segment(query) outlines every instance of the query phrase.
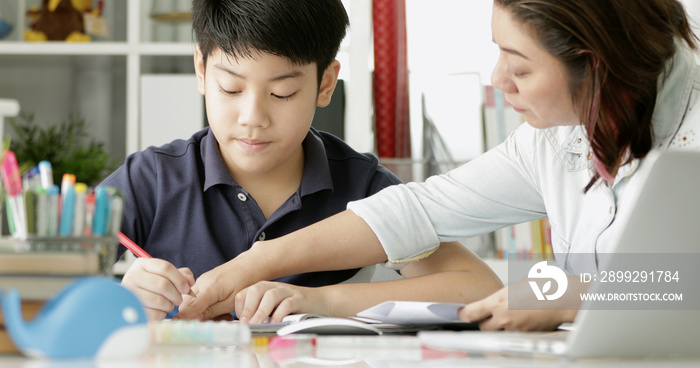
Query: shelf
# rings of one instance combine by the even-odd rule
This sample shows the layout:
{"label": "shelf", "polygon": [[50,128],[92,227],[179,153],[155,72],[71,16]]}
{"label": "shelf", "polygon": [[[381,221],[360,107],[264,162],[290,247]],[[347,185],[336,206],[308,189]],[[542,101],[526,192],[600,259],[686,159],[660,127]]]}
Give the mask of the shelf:
{"label": "shelf", "polygon": [[[194,49],[191,26],[186,23],[173,24],[154,21],[150,15],[154,10],[154,0],[104,0],[104,14],[109,26],[109,34],[84,43],[68,43],[60,41],[26,42],[22,36],[27,23],[25,12],[30,5],[41,5],[41,0],[0,0],[5,18],[16,26],[11,33],[0,41],[0,98],[11,98],[18,101],[22,109],[36,114],[36,121],[56,124],[73,112],[91,122],[91,137],[104,142],[111,155],[119,161],[141,148],[142,128],[141,111],[143,100],[141,85],[143,76],[157,74],[194,75],[193,57]],[[355,107],[346,109],[346,121],[366,121],[368,124],[345,124],[345,140],[358,151],[372,151],[371,117],[371,74],[368,68],[371,46],[365,41],[371,38],[371,27],[367,19],[371,19],[371,4],[369,0],[353,1],[353,7],[349,6],[350,0],[344,0],[355,25],[349,39],[344,42],[339,57],[342,61],[341,76],[353,86],[346,94],[346,105]],[[185,4],[191,6],[189,0],[180,0],[171,3],[179,8],[160,9],[165,12],[176,11]]]}
{"label": "shelf", "polygon": [[135,52],[141,55],[147,56],[150,55],[154,56],[161,55],[169,55],[194,56],[194,49],[195,45],[192,43],[166,43],[160,42],[158,43],[140,43],[136,48]]}
{"label": "shelf", "polygon": [[45,42],[39,43],[15,41],[8,42],[0,42],[0,55],[113,55],[128,55],[132,54],[143,55],[193,55],[195,45],[186,43],[146,43],[132,44],[124,42],[94,42],[76,43],[54,42]]}
{"label": "shelf", "polygon": [[58,54],[69,55],[127,55],[129,48],[125,42],[94,42],[78,43],[50,42],[36,43],[16,41],[17,42],[4,42],[0,43],[0,55],[54,55]]}

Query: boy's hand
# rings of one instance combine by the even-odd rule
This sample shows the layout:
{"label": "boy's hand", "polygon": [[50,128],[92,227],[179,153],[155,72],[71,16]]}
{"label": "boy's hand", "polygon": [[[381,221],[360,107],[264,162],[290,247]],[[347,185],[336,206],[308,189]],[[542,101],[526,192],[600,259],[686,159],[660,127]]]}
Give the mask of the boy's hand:
{"label": "boy's hand", "polygon": [[172,311],[175,305],[180,305],[183,300],[182,294],[187,294],[194,283],[193,273],[187,268],[178,269],[170,263],[162,259],[148,258],[137,258],[122,279],[122,285],[132,291],[139,299],[146,309],[147,316],[151,320],[163,320],[168,312]]}
{"label": "boy's hand", "polygon": [[321,294],[323,288],[313,288],[297,286],[289,284],[277,282],[262,281],[244,289],[235,295],[235,311],[240,321],[254,324],[263,323],[269,317],[269,323],[281,322],[282,318],[292,313],[321,313],[330,315],[330,310]]}
{"label": "boy's hand", "polygon": [[252,255],[247,251],[230,261],[203,274],[197,279],[192,288],[197,297],[187,299],[179,308],[179,312],[175,319],[188,319],[209,320],[221,315],[234,312],[234,296],[241,290],[259,281],[264,280],[265,267],[261,260]]}

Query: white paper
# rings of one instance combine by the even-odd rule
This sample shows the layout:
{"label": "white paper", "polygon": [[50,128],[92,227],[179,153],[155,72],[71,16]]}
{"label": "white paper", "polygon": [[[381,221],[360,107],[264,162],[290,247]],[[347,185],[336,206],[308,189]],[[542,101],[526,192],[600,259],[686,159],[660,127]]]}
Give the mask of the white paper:
{"label": "white paper", "polygon": [[360,319],[365,321],[372,320],[383,323],[401,325],[429,325],[451,323],[460,323],[458,316],[458,312],[465,304],[451,303],[415,302],[407,301],[388,301],[375,306],[358,313],[357,315]]}

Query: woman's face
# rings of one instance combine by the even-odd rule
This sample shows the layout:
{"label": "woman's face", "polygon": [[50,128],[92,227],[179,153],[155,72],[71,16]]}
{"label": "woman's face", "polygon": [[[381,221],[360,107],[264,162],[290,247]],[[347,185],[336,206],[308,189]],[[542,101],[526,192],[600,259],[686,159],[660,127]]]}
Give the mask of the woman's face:
{"label": "woman's face", "polygon": [[494,3],[492,22],[493,41],[497,44],[500,50],[500,55],[492,75],[492,86],[503,91],[506,99],[516,111],[522,114],[530,125],[537,128],[546,128],[567,125],[578,125],[579,121],[568,84],[567,72],[563,64],[544,49],[535,37],[535,32],[528,26],[520,22],[512,16],[510,11]]}

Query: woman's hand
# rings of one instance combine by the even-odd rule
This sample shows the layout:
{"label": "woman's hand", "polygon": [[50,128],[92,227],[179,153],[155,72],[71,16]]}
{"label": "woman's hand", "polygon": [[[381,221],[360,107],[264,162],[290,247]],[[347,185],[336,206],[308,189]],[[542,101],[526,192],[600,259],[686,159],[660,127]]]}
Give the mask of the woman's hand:
{"label": "woman's hand", "polygon": [[137,258],[125,274],[121,283],[135,294],[145,307],[147,315],[150,320],[163,320],[168,312],[172,311],[176,305],[180,305],[183,301],[183,295],[188,293],[195,281],[192,272],[187,268],[178,269],[170,263],[164,260],[152,258]]}
{"label": "woman's hand", "polygon": [[[573,322],[580,304],[568,291],[560,300],[540,302],[539,307],[544,303],[549,303],[546,310],[541,308],[537,309],[533,302],[537,302],[534,294],[526,279],[506,287],[481,300],[469,304],[460,310],[459,316],[462,321],[469,322],[481,321],[479,326],[481,330],[508,330],[531,331],[549,331],[557,329],[560,324],[567,322]],[[529,305],[534,306],[526,310],[518,306]],[[574,279],[569,277],[569,285],[572,286]],[[514,308],[509,308],[509,296],[512,304]]]}
{"label": "woman's hand", "polygon": [[235,311],[241,322],[262,323],[269,317],[269,323],[281,322],[282,318],[290,314],[301,313],[318,313],[331,315],[330,307],[322,293],[323,288],[304,287],[278,282],[262,281],[244,289],[235,296]]}

